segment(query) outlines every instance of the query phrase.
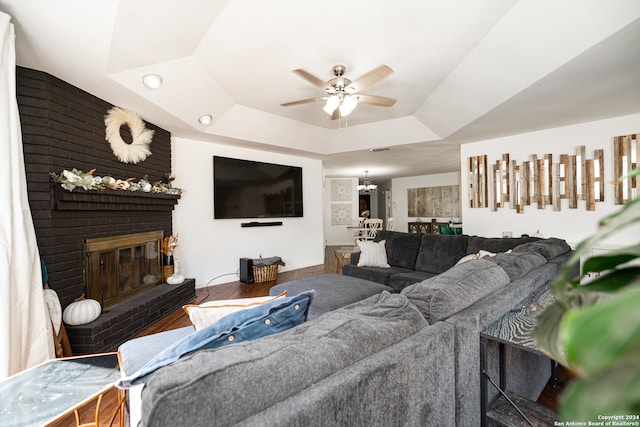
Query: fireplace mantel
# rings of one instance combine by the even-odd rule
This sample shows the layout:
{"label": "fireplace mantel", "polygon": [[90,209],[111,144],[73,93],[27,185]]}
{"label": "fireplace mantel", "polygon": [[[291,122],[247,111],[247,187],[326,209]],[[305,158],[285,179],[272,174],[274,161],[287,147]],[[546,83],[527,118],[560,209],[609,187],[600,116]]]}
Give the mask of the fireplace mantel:
{"label": "fireplace mantel", "polygon": [[100,191],[92,190],[89,191],[77,188],[71,192],[64,189],[58,184],[53,184],[53,197],[55,210],[64,211],[92,211],[96,210],[103,211],[172,211],[181,196],[176,194],[154,193],[149,193],[138,191],[134,192],[123,190],[104,190]]}

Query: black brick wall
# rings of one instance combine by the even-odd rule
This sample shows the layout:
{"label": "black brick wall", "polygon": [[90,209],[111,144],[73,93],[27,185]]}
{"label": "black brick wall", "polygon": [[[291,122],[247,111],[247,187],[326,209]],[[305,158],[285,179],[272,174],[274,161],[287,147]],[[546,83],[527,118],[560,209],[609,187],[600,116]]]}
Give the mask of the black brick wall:
{"label": "black brick wall", "polygon": [[[28,193],[40,253],[48,268],[50,286],[58,292],[63,308],[84,292],[82,239],[158,230],[164,230],[166,236],[172,233],[172,210],[166,203],[147,198],[148,206],[144,206],[144,197],[130,198],[123,202],[123,208],[83,200],[83,204],[69,208],[59,208],[64,204],[57,203],[50,173],[75,168],[85,171],[96,168],[95,175],[110,175],[116,178],[141,178],[146,174],[151,182],[161,180],[171,169],[171,152],[170,133],[149,123],[145,126],[155,132],[150,147],[152,154],[144,161],[137,164],[124,164],[114,156],[105,137],[104,117],[112,105],[49,74],[29,69],[17,67],[17,96],[21,122]],[[125,142],[132,140],[125,125],[121,130]]]}

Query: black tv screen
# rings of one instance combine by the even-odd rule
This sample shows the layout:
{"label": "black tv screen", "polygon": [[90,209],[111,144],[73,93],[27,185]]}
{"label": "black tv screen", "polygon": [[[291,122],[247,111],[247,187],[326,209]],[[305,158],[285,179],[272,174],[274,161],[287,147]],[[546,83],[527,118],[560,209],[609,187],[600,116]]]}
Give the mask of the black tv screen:
{"label": "black tv screen", "polygon": [[298,167],[223,157],[213,156],[214,180],[214,219],[258,218],[303,217],[302,183],[302,168]]}

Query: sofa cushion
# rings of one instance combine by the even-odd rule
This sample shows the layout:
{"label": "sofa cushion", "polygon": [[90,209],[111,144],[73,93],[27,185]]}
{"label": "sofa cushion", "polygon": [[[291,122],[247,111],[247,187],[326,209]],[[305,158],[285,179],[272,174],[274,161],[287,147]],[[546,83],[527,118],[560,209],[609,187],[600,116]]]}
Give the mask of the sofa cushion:
{"label": "sofa cushion", "polygon": [[393,291],[390,287],[377,283],[366,280],[348,276],[336,274],[328,274],[291,281],[279,284],[270,289],[270,295],[277,295],[283,292],[287,292],[287,295],[291,296],[299,294],[305,291],[314,290],[315,294],[309,312],[309,320],[314,319],[327,312],[337,309],[380,293],[384,291]]}
{"label": "sofa cushion", "polygon": [[375,240],[386,240],[386,246],[388,263],[392,266],[396,266],[414,270],[417,256],[421,241],[421,235],[416,233],[406,233],[394,231],[382,230],[377,235]]}
{"label": "sofa cushion", "polygon": [[411,302],[415,304],[430,324],[444,319],[464,309],[497,290],[507,285],[510,281],[504,270],[494,262],[488,260],[478,259],[460,264],[443,273],[405,288],[400,294],[407,296]]}
{"label": "sofa cushion", "polygon": [[416,261],[415,270],[438,274],[450,269],[461,258],[466,255],[467,241],[467,235],[445,235],[423,234],[421,238],[421,243]]}
{"label": "sofa cushion", "polygon": [[357,265],[359,267],[371,267],[388,268],[390,267],[387,261],[387,255],[385,245],[387,241],[383,240],[378,242],[359,240],[357,243],[360,253],[359,259]]}
{"label": "sofa cushion", "polygon": [[565,240],[554,238],[549,238],[547,239],[541,239],[537,241],[523,244],[514,248],[513,252],[533,252],[542,255],[546,260],[550,260],[566,253],[572,249]]}
{"label": "sofa cushion", "polygon": [[468,245],[467,244],[466,254],[472,254],[477,253],[481,250],[497,253],[505,252],[516,247],[516,246],[541,239],[533,237],[508,238],[494,237],[494,238],[474,236],[469,236]]}
{"label": "sofa cushion", "polygon": [[348,264],[343,267],[342,274],[378,283],[389,286],[390,277],[399,273],[412,272],[413,270],[405,268],[392,266],[390,268],[386,269],[367,267],[359,267]]}
{"label": "sofa cushion", "polygon": [[217,348],[244,341],[252,340],[274,334],[296,326],[306,321],[308,310],[314,295],[313,290],[295,296],[274,299],[267,303],[233,313],[224,317],[218,321],[201,330],[186,336],[163,350],[141,368],[129,376],[121,378],[116,384],[119,388],[127,388],[145,381],[147,377],[159,369],[175,362],[198,351]]}
{"label": "sofa cushion", "polygon": [[435,276],[435,274],[433,273],[412,270],[407,272],[400,272],[393,275],[389,277],[389,285],[394,291],[399,292],[408,286],[409,286]]}
{"label": "sofa cushion", "polygon": [[545,258],[537,253],[522,253],[513,252],[509,253],[500,253],[490,259],[500,266],[506,273],[509,277],[511,282],[522,277],[529,272],[548,262]]}

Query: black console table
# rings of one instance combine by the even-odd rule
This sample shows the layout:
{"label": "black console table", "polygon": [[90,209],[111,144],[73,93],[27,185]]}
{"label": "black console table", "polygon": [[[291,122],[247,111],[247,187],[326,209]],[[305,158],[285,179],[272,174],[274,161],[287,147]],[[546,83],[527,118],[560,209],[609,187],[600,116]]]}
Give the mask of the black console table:
{"label": "black console table", "polygon": [[[511,310],[480,332],[481,396],[481,417],[482,427],[487,426],[487,417],[502,425],[553,425],[556,420],[556,413],[549,408],[507,391],[506,376],[506,345],[549,357],[540,351],[532,339],[532,332],[536,325],[536,317],[544,308],[553,303],[554,298],[548,288],[544,287],[529,296],[518,309]],[[487,372],[487,340],[492,340],[499,343],[499,360],[500,380],[498,385],[489,376]],[[487,408],[488,382],[492,383],[500,392],[498,399]],[[552,378],[556,378],[555,374],[556,362],[551,359],[551,370]]]}

